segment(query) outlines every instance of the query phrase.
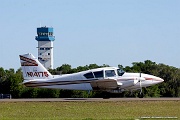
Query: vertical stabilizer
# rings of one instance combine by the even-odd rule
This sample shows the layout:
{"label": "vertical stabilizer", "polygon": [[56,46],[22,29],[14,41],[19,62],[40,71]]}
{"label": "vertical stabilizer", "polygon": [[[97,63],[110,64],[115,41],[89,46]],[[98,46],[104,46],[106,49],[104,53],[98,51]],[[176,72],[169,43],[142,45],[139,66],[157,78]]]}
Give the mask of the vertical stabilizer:
{"label": "vertical stabilizer", "polygon": [[23,74],[24,80],[28,80],[43,79],[49,79],[54,77],[49,73],[49,72],[32,54],[28,53],[29,54],[19,55],[21,64],[21,66]]}

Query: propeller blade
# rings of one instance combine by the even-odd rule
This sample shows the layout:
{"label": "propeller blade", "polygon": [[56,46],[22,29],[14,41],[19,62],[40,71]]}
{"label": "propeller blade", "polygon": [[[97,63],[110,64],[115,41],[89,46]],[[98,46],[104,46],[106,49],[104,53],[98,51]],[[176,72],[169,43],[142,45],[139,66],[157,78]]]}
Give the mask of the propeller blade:
{"label": "propeller blade", "polygon": [[142,89],[141,78],[141,71],[140,73],[139,81],[140,85],[140,93],[142,93]]}
{"label": "propeller blade", "polygon": [[142,89],[141,80],[140,81],[140,93],[142,93]]}

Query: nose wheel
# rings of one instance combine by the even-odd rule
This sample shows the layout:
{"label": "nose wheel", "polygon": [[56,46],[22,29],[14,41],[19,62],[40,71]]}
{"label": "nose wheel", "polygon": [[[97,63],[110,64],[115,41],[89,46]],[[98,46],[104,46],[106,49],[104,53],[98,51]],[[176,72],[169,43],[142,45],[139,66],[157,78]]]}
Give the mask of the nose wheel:
{"label": "nose wheel", "polygon": [[145,97],[144,96],[143,91],[142,93],[142,88],[138,94],[138,97],[141,98]]}

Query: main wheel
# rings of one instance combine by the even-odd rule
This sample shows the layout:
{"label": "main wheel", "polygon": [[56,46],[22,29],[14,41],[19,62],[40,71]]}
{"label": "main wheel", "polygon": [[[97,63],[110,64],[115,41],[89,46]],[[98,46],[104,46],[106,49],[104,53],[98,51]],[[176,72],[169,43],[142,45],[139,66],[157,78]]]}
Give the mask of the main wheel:
{"label": "main wheel", "polygon": [[106,92],[104,92],[103,95],[103,99],[110,99],[110,93]]}
{"label": "main wheel", "polygon": [[144,96],[144,94],[140,92],[138,95],[139,98],[143,98]]}

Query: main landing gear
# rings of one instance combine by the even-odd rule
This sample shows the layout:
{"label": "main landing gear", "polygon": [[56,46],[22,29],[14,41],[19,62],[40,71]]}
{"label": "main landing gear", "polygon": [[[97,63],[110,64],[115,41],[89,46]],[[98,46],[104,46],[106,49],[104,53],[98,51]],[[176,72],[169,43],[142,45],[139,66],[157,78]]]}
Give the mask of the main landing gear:
{"label": "main landing gear", "polygon": [[108,92],[103,92],[103,99],[110,99],[110,93]]}
{"label": "main landing gear", "polygon": [[139,94],[138,92],[138,97],[141,98],[145,97],[144,96],[143,91],[142,93],[142,89],[141,87]]}
{"label": "main landing gear", "polygon": [[144,96],[144,94],[140,92],[139,94],[138,92],[138,97],[141,98],[145,97]]}

